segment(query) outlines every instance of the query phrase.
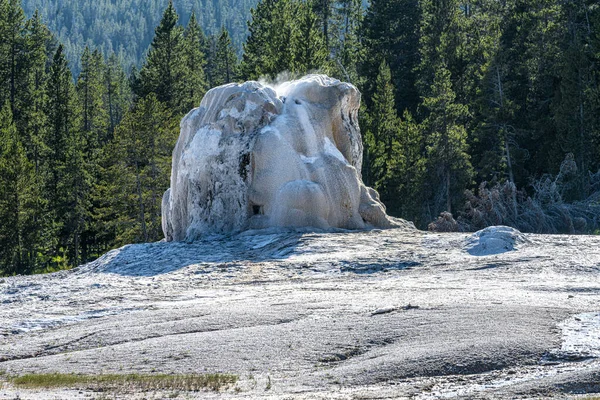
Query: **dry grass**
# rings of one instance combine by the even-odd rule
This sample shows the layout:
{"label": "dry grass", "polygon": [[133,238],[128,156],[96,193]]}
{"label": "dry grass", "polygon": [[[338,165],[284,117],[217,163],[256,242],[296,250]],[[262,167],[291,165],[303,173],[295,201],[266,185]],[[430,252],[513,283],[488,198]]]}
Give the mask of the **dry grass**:
{"label": "dry grass", "polygon": [[50,373],[52,374],[29,374],[7,378],[8,382],[17,387],[33,389],[48,388],[72,388],[98,390],[129,390],[142,391],[165,390],[192,391],[209,390],[217,391],[236,383],[239,378],[235,375],[226,374],[180,375],[154,374],[121,374],[87,375]]}

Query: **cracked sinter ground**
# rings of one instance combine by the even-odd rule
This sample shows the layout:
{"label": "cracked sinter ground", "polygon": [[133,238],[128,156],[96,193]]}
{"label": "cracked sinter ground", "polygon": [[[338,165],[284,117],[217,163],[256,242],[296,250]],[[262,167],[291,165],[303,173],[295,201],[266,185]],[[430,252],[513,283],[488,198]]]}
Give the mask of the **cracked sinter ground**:
{"label": "cracked sinter ground", "polygon": [[220,392],[151,393],[113,392],[109,398],[272,398],[312,399],[395,398],[577,398],[600,392],[600,236],[530,235],[500,227],[475,234],[445,234],[391,230],[312,232],[272,230],[250,231],[239,235],[212,237],[192,243],[157,243],[125,246],[74,270],[43,276],[19,276],[0,280],[0,398],[63,399],[96,398],[99,393],[86,389],[26,390],[12,385],[5,376],[53,372],[91,374],[162,373],[186,374],[223,373],[239,375],[237,384]]}

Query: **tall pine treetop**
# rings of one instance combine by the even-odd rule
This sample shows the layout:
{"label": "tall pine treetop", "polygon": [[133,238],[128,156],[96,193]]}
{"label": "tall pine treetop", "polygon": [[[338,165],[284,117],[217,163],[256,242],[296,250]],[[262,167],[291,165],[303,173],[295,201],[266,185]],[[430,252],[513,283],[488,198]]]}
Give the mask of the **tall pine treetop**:
{"label": "tall pine treetop", "polygon": [[159,24],[155,30],[155,36],[152,42],[152,47],[155,47],[165,40],[169,40],[172,33],[177,24],[179,18],[173,4],[172,0],[170,0],[168,5],[164,12],[161,20]]}
{"label": "tall pine treetop", "polygon": [[177,97],[176,88],[177,83],[181,78],[184,69],[182,57],[183,47],[183,28],[177,24],[178,20],[178,16],[171,0],[163,13],[163,17],[155,31],[155,35],[148,53],[147,60],[140,72],[140,85],[138,85],[136,94],[140,97],[144,97],[150,93],[155,93],[160,101],[166,104],[173,109],[178,109],[180,101]]}

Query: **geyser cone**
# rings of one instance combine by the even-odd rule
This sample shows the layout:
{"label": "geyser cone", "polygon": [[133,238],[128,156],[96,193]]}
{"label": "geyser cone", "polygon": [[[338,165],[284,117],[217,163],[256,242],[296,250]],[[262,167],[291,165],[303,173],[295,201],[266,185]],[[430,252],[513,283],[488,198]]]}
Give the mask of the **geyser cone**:
{"label": "geyser cone", "polygon": [[212,89],[206,94],[199,107],[191,111],[181,122],[181,133],[173,153],[171,187],[163,197],[163,229],[167,240],[193,240],[206,233],[226,233],[266,227],[302,227],[360,229],[371,227],[387,228],[408,225],[404,222],[387,216],[376,192],[363,184],[360,175],[362,160],[362,145],[357,115],[360,104],[360,93],[354,86],[322,75],[309,75],[299,80],[289,82],[274,89],[256,82],[226,85]]}

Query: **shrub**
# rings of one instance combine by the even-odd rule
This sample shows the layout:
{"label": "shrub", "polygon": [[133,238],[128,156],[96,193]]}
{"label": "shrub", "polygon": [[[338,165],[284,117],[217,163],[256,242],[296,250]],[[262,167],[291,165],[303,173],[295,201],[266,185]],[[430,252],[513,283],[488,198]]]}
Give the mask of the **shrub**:
{"label": "shrub", "polygon": [[435,232],[454,232],[461,231],[457,222],[453,217],[451,213],[447,212],[442,212],[439,217],[428,225],[428,230]]}
{"label": "shrub", "polygon": [[477,194],[467,191],[466,195],[467,199],[464,210],[460,215],[458,219],[460,230],[467,231],[479,230],[491,225],[505,225],[514,227],[523,232],[544,233],[550,234],[561,233],[575,234],[592,233],[600,228],[600,173],[590,174],[590,188],[595,189],[589,197],[584,200],[568,203],[563,200],[563,194],[565,190],[571,191],[570,180],[568,190],[561,183],[561,173],[557,177],[545,176],[532,184],[534,192],[533,196],[528,196],[525,192],[517,190],[513,183],[507,182],[488,188],[486,182],[481,184]]}
{"label": "shrub", "polygon": [[[444,212],[428,226],[428,230],[438,232],[475,231],[496,225],[504,225],[516,228],[523,232],[554,234],[559,233],[576,234],[600,232],[600,171],[588,174],[585,185],[581,176],[577,171],[577,166],[572,155],[568,154],[561,165],[560,172],[555,176],[546,174],[532,183],[533,195],[529,197],[526,192],[517,190],[516,186],[510,182],[499,183],[489,188],[487,182],[482,182],[476,193],[471,191],[465,191],[466,202],[464,209],[459,213],[456,221],[450,213]],[[583,200],[571,200],[581,197],[581,193],[589,193]]]}

